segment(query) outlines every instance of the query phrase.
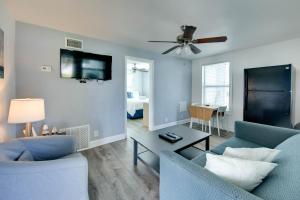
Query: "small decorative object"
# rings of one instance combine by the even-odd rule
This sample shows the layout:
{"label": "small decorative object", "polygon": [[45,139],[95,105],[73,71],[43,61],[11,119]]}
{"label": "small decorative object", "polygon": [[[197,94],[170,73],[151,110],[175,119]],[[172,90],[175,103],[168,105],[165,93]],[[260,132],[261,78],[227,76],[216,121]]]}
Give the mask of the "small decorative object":
{"label": "small decorative object", "polygon": [[0,29],[0,78],[4,78],[4,33],[2,29]]}
{"label": "small decorative object", "polygon": [[42,127],[41,131],[41,135],[45,136],[48,135],[49,135],[49,128],[47,124],[44,124]]}
{"label": "small decorative object", "polygon": [[56,127],[53,127],[51,131],[52,136],[53,135],[57,135],[58,131]]}
{"label": "small decorative object", "polygon": [[66,129],[59,129],[57,135],[66,135]]}
{"label": "small decorative object", "polygon": [[32,122],[35,122],[40,121],[45,119],[45,112],[44,99],[12,99],[10,103],[9,114],[8,119],[8,123],[12,123],[16,124],[21,123],[25,123],[26,125],[24,133],[25,137],[29,137],[32,136]]}

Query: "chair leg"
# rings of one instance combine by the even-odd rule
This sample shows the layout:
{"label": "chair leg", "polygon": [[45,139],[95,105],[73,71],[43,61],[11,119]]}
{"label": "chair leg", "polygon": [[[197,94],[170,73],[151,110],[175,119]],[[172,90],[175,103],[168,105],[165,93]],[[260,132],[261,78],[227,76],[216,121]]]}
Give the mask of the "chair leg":
{"label": "chair leg", "polygon": [[211,120],[208,121],[208,127],[209,125],[208,129],[209,127],[209,132],[211,135]]}
{"label": "chair leg", "polygon": [[202,127],[201,129],[203,132],[204,129],[203,120],[201,120]]}
{"label": "chair leg", "polygon": [[218,134],[219,138],[221,136],[220,131],[220,127],[219,116],[217,114],[217,124]]}

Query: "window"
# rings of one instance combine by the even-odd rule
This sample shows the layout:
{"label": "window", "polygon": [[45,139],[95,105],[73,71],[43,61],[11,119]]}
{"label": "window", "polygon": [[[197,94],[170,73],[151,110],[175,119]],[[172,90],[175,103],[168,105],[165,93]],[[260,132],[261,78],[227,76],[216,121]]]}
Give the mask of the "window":
{"label": "window", "polygon": [[229,61],[224,63],[220,63],[211,65],[202,66],[202,103],[204,104],[220,106],[227,106],[227,110],[230,110],[231,85],[230,76],[230,65]]}

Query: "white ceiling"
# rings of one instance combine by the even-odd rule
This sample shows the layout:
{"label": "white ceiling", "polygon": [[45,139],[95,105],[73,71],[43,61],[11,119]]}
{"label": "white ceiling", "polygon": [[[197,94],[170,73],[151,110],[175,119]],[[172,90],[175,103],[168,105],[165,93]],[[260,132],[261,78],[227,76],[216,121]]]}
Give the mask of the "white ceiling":
{"label": "white ceiling", "polygon": [[213,44],[197,45],[203,51],[199,56],[189,58],[195,58],[217,54],[230,51],[262,45],[284,40],[295,38],[300,36],[300,26],[299,22],[300,16],[300,0],[184,0],[73,0],[6,0],[10,10],[15,16],[17,20],[29,23],[100,39],[139,48],[147,49],[152,51],[161,52],[173,46],[169,44],[155,44],[147,43],[148,40],[174,40],[177,35],[181,33],[179,27],[182,25],[193,25],[198,27],[195,37],[203,37],[225,35],[229,38],[227,42],[223,44]]}

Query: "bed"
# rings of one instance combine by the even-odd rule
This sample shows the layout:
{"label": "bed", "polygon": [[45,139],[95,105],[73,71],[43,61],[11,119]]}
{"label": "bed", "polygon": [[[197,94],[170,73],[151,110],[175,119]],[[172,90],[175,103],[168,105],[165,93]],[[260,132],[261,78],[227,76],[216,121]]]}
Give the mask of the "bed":
{"label": "bed", "polygon": [[149,101],[149,99],[145,97],[138,96],[134,96],[127,93],[127,118],[130,119],[139,119],[143,118],[144,103],[148,103]]}

